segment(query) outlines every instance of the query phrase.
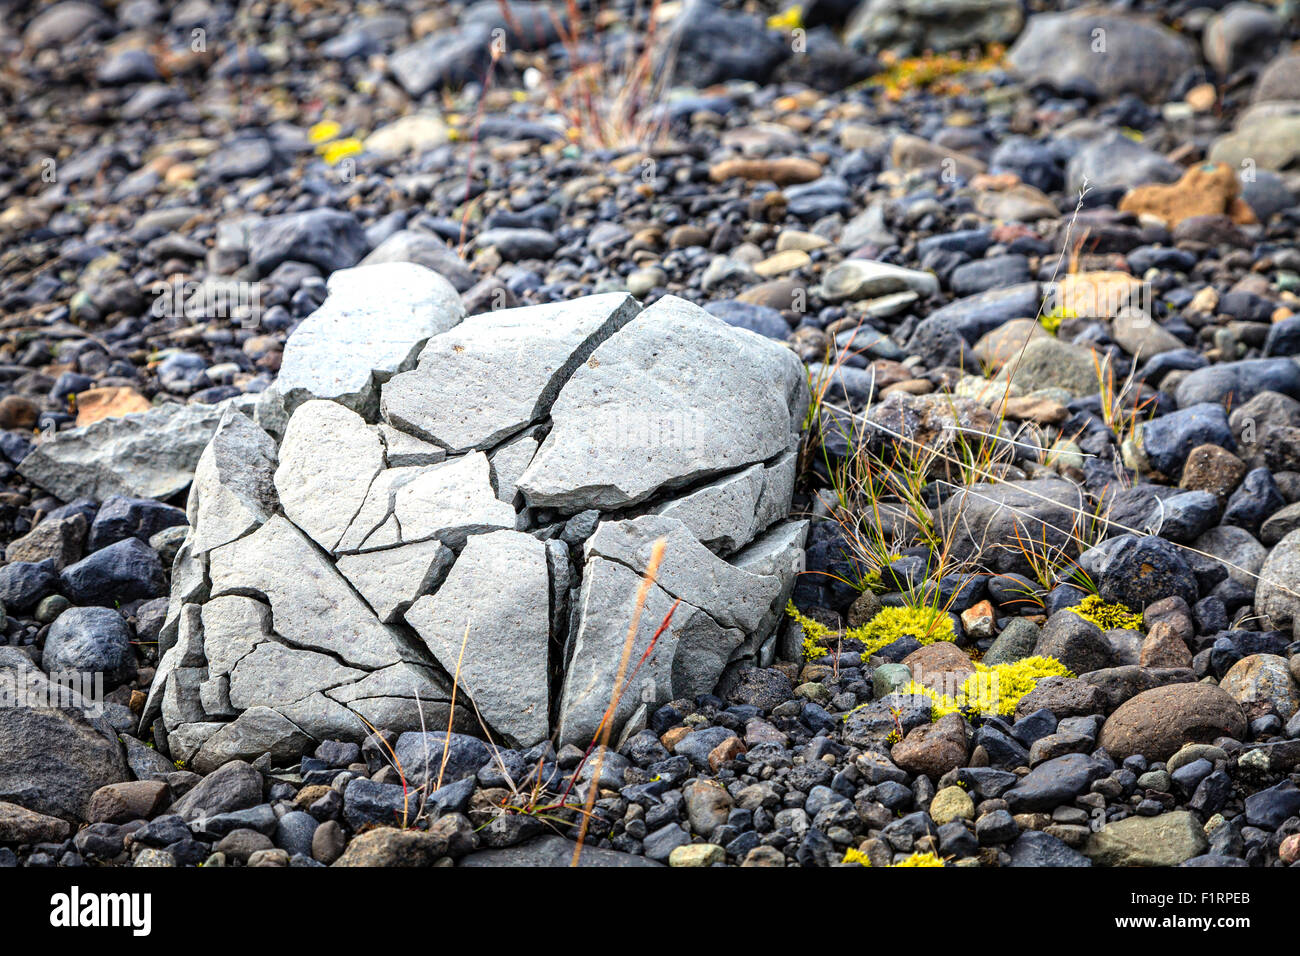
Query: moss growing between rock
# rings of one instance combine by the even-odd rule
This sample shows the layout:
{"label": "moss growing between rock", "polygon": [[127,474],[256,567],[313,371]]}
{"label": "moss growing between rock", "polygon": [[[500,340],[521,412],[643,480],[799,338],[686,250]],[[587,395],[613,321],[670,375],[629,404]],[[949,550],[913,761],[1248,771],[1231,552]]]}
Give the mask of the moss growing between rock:
{"label": "moss growing between rock", "polygon": [[865,645],[862,655],[864,662],[873,654],[904,636],[914,636],[923,646],[938,641],[954,641],[956,636],[951,617],[939,608],[923,607],[885,607],[868,622],[860,627],[848,630],[845,637],[861,641]]}
{"label": "moss growing between rock", "polygon": [[786,609],[788,616],[801,627],[805,635],[802,642],[802,650],[805,661],[813,661],[825,656],[827,652],[826,648],[821,645],[822,641],[832,635],[830,628],[799,612],[791,600]]}
{"label": "moss growing between rock", "polygon": [[[938,641],[954,641],[956,636],[951,616],[936,607],[888,607],[881,610],[868,622],[858,627],[846,629],[843,634],[844,639],[860,641],[864,646],[862,657],[864,663],[873,654],[904,636],[914,636],[923,646]],[[786,608],[788,616],[802,627],[805,635],[803,645],[805,659],[811,660],[822,656],[827,652],[821,645],[835,634],[830,628],[800,613],[791,601]]]}
{"label": "moss growing between rock", "polygon": [[[932,853],[914,853],[902,861],[889,865],[893,867],[941,867],[945,865],[939,857]],[[856,848],[848,848],[841,862],[845,864],[856,864],[860,866],[868,867],[872,865],[867,855]]]}
{"label": "moss growing between rock", "polygon": [[914,853],[902,861],[890,865],[893,867],[942,867],[945,865],[939,857],[932,853]]}
{"label": "moss growing between rock", "polygon": [[1123,629],[1142,631],[1142,615],[1133,612],[1126,606],[1117,602],[1107,603],[1095,594],[1087,597],[1077,605],[1069,609],[1085,619],[1095,624],[1103,630]]}
{"label": "moss growing between rock", "polygon": [[1051,676],[1074,677],[1073,673],[1059,661],[1052,658],[1037,656],[1007,664],[987,665],[975,663],[976,672],[964,682],[955,697],[944,695],[916,682],[910,682],[901,692],[905,694],[921,694],[932,700],[931,718],[936,720],[951,713],[973,713],[989,715],[1008,716],[1014,714],[1018,702],[1031,691],[1040,679]]}

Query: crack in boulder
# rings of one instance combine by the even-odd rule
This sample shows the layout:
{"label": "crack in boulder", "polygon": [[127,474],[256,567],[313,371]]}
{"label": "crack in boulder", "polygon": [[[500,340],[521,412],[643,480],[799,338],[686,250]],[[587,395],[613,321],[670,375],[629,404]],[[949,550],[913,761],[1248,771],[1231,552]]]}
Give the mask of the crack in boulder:
{"label": "crack in boulder", "polygon": [[[362,739],[373,726],[399,731],[447,725],[454,674],[473,707],[456,707],[457,729],[479,734],[478,718],[511,747],[548,739],[585,744],[608,703],[635,597],[655,540],[666,538],[667,551],[636,636],[638,656],[677,597],[683,602],[617,714],[614,729],[658,702],[711,692],[728,666],[763,655],[802,562],[806,522],[788,521],[799,426],[807,409],[806,382],[797,358],[785,347],[721,322],[690,303],[669,297],[644,310],[622,293],[465,319],[424,268],[408,264],[379,276],[362,267],[335,274],[325,306],[306,321],[307,342],[291,337],[285,355],[328,355],[329,375],[308,374],[299,360],[257,408],[257,422],[228,409],[203,455],[189,506],[191,530],[176,559],[171,600],[158,645],[162,655],[143,721],[162,716],[160,737],[175,756],[203,767],[266,755],[288,764],[316,739]],[[392,308],[354,308],[354,292],[370,277],[399,283]],[[352,348],[372,333],[376,348]]]}

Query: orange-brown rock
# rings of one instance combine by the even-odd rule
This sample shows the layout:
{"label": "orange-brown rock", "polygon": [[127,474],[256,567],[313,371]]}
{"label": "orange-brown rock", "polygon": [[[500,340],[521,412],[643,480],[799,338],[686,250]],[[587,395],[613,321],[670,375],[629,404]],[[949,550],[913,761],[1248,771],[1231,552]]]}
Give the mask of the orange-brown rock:
{"label": "orange-brown rock", "polygon": [[77,394],[76,399],[77,415],[76,426],[81,427],[104,419],[147,411],[151,408],[151,402],[134,389],[126,386],[94,388]]}
{"label": "orange-brown rock", "polygon": [[710,179],[716,183],[735,178],[757,181],[770,181],[779,186],[791,185],[813,181],[822,175],[822,166],[814,160],[796,157],[787,157],[772,159],[735,158],[723,160],[710,166]]}
{"label": "orange-brown rock", "polygon": [[0,400],[0,429],[6,429],[33,428],[36,424],[39,414],[39,407],[29,399],[18,395],[9,395]]}
{"label": "orange-brown rock", "polygon": [[1203,163],[1190,168],[1177,182],[1168,185],[1150,184],[1139,186],[1127,193],[1121,201],[1119,211],[1158,217],[1171,229],[1189,217],[1206,215],[1228,215],[1236,224],[1249,224],[1256,221],[1249,207],[1240,198],[1240,186],[1232,167],[1224,163]]}
{"label": "orange-brown rock", "polygon": [[968,677],[975,672],[975,667],[966,653],[951,642],[936,641],[909,654],[902,662],[909,670],[914,680],[932,690],[952,697]]}

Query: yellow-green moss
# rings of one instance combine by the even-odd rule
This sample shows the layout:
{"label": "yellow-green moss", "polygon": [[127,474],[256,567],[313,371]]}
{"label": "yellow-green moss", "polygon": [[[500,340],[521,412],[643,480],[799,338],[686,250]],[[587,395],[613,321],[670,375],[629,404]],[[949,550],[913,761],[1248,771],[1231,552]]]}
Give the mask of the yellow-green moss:
{"label": "yellow-green moss", "polygon": [[1118,602],[1108,603],[1104,601],[1096,594],[1088,596],[1070,610],[1104,630],[1123,629],[1140,631],[1142,627],[1142,615],[1133,612],[1126,606]]}
{"label": "yellow-green moss", "polygon": [[894,867],[944,867],[943,861],[933,853],[915,853],[901,861],[890,866]]}
{"label": "yellow-green moss", "polygon": [[1063,321],[1067,319],[1072,319],[1077,317],[1072,310],[1058,306],[1048,311],[1044,311],[1039,318],[1039,323],[1049,334],[1056,335]]}
{"label": "yellow-green moss", "polygon": [[[944,863],[939,857],[932,853],[914,853],[898,863],[890,864],[891,867],[943,867]],[[856,864],[860,866],[868,867],[872,865],[867,855],[856,848],[847,849],[841,862],[845,864]]]}
{"label": "yellow-green moss", "polygon": [[1040,679],[1051,676],[1074,677],[1073,673],[1055,658],[1034,656],[1013,663],[992,665],[974,664],[976,670],[962,685],[955,697],[947,696],[914,681],[904,687],[901,693],[925,695],[932,701],[931,719],[937,719],[951,713],[974,713],[990,715],[1008,716],[1013,714],[1019,701],[1031,691]]}
{"label": "yellow-green moss", "polygon": [[788,616],[802,628],[804,635],[802,643],[803,656],[806,661],[816,660],[826,655],[828,651],[819,643],[829,637],[832,633],[829,627],[799,612],[791,599],[787,606],[786,611]]}
{"label": "yellow-green moss", "polygon": [[923,646],[938,641],[954,641],[956,636],[951,617],[946,612],[934,607],[923,606],[919,607],[885,607],[865,624],[848,630],[845,636],[860,641],[865,645],[862,655],[864,662],[873,654],[904,636],[914,636]]}
{"label": "yellow-green moss", "polygon": [[[844,631],[844,639],[860,641],[864,646],[862,657],[864,662],[873,654],[904,636],[913,635],[923,646],[938,641],[954,641],[956,636],[951,617],[939,608],[925,606],[921,607],[888,607],[881,610],[867,623]],[[827,652],[821,645],[835,634],[829,627],[799,612],[791,601],[787,606],[787,615],[803,629],[804,635],[803,647],[805,659],[816,659]]]}

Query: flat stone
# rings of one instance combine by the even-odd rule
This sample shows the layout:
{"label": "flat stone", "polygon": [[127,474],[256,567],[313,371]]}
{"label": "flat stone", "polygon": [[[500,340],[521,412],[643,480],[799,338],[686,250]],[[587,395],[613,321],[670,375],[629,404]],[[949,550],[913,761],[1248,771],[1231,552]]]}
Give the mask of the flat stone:
{"label": "flat stone", "polygon": [[144,413],[104,419],[82,428],[59,431],[52,437],[38,442],[17,468],[22,476],[65,502],[85,498],[102,501],[115,495],[161,500],[171,498],[190,485],[198,460],[224,414],[225,405],[182,405],[171,403]]}
{"label": "flat stone", "polygon": [[729,564],[704,548],[682,523],[666,517],[649,515],[627,521],[604,521],[583,549],[587,560],[596,557],[617,562],[645,574],[656,540],[666,538],[666,545],[656,581],[657,586],[668,593],[706,611],[724,627],[736,627],[752,633],[778,591],[781,584],[776,577],[755,575]]}
{"label": "flat stone", "polygon": [[534,537],[510,529],[469,537],[461,554],[436,594],[419,598],[404,615],[448,673],[459,674],[459,680],[488,724],[515,744],[526,746],[545,738],[548,732],[548,700],[549,594],[545,545]]}
{"label": "flat stone", "polygon": [[455,288],[438,273],[412,262],[391,262],[341,270],[329,276],[326,302],[300,324],[286,342],[276,388],[284,397],[288,412],[309,399],[331,399],[363,414],[372,414],[377,407],[380,384],[414,366],[418,354],[429,338],[454,327],[464,318],[465,308]]}
{"label": "flat stone", "polygon": [[380,623],[338,572],[289,520],[277,515],[254,533],[211,552],[212,597],[230,594],[256,597],[270,603],[276,633],[290,645],[333,654],[351,667],[376,668],[395,663],[406,656],[405,640],[394,630]]}
{"label": "flat stone", "polygon": [[639,310],[634,298],[623,294],[606,294],[568,302],[483,313],[427,341],[415,369],[397,376],[382,389],[382,413],[388,422],[457,454],[474,449],[488,449],[525,426],[543,418],[566,382],[599,345],[629,322]]}
{"label": "flat stone", "polygon": [[409,607],[422,595],[429,594],[440,586],[455,558],[454,554],[436,539],[386,549],[339,557],[336,567],[367,601],[382,623],[391,624],[398,622]]}
{"label": "flat stone", "polygon": [[598,348],[573,375],[551,408],[554,427],[517,485],[530,506],[552,506],[567,514],[598,507],[615,508],[642,502],[657,492],[770,459],[791,447],[806,406],[806,380],[792,351],[753,333],[729,326],[695,306],[669,295],[648,308]]}
{"label": "flat stone", "polygon": [[1133,816],[1109,823],[1090,836],[1083,851],[1097,866],[1176,866],[1205,852],[1208,846],[1201,824],[1191,812],[1179,810],[1151,817]]}
{"label": "flat stone", "polygon": [[796,476],[797,455],[791,450],[767,465],[754,465],[741,471],[727,475],[684,496],[670,500],[656,510],[660,515],[682,521],[701,543],[720,554],[729,554],[751,541],[756,535],[785,514]]}
{"label": "flat stone", "polygon": [[383,442],[378,432],[357,413],[333,401],[313,400],[302,405],[290,419],[279,452],[279,465],[275,473],[275,484],[285,515],[328,551],[335,549],[365,500],[371,484],[385,465]]}
{"label": "flat stone", "polygon": [[[574,636],[561,698],[558,733],[561,743],[586,744],[610,703],[642,576],[622,563],[593,556],[586,560],[579,602],[579,626]],[[737,628],[723,628],[713,617],[685,601],[679,605],[633,684],[622,695],[612,721],[615,730],[623,725],[644,698],[659,702],[711,692],[736,647],[740,645],[745,634]],[[674,603],[672,596],[657,586],[650,587],[630,649],[630,661],[639,662]]]}
{"label": "flat stone", "polygon": [[273,766],[283,766],[295,762],[298,755],[312,743],[312,738],[283,715],[269,707],[252,706],[242,713],[232,722],[220,725],[219,729],[205,740],[192,760],[194,771],[208,774],[234,760],[253,761],[265,754],[270,754]]}
{"label": "flat stone", "polygon": [[230,407],[223,415],[209,443],[198,459],[186,512],[192,529],[190,548],[193,554],[202,554],[235,540],[260,526],[274,511],[277,501],[274,482],[278,453],[273,439],[246,416]]}
{"label": "flat stone", "polygon": [[230,672],[230,703],[243,711],[257,705],[276,707],[303,699],[314,693],[365,677],[365,672],[340,665],[330,656],[311,651],[292,649],[272,640],[260,644],[237,662]]}

